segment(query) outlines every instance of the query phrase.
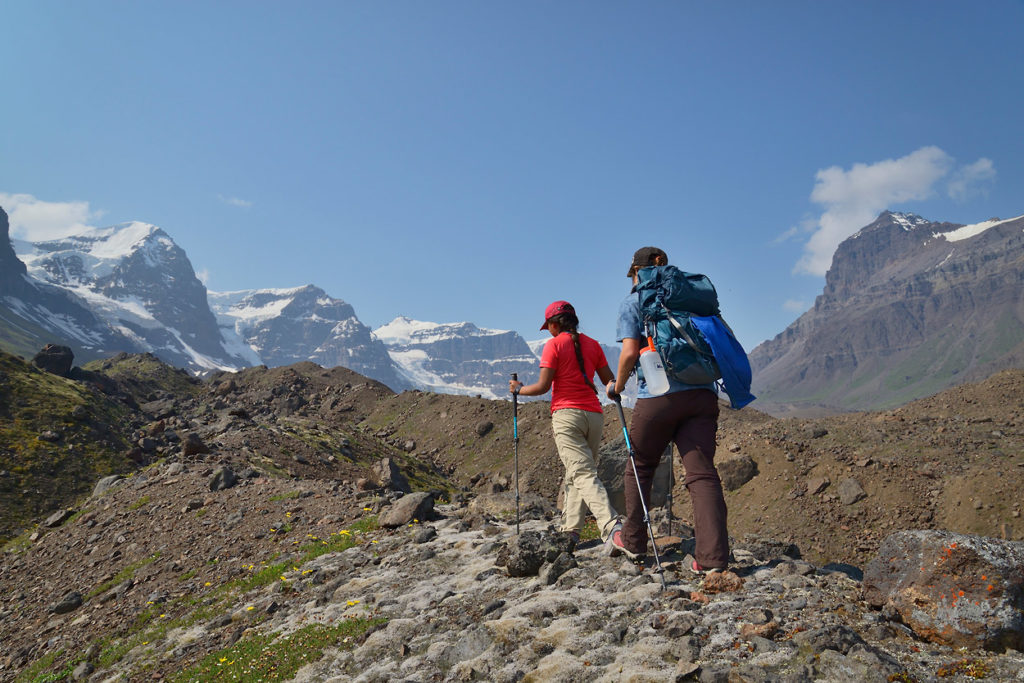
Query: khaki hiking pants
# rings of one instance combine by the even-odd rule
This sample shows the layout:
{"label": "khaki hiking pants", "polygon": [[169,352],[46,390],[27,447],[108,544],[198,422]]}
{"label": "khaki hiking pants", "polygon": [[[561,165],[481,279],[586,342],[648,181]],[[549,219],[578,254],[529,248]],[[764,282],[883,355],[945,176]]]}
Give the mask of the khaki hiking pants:
{"label": "khaki hiking pants", "polygon": [[584,526],[587,509],[594,515],[603,541],[607,539],[619,518],[611,504],[606,490],[598,475],[596,458],[601,440],[603,414],[565,407],[552,413],[552,425],[556,447],[565,470],[564,501],[562,520],[562,531],[580,531]]}

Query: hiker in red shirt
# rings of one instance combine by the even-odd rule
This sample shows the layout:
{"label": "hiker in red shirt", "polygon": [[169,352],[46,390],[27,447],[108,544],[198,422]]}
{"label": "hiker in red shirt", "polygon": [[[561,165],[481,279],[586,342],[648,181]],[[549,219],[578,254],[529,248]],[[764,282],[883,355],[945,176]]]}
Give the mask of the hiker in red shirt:
{"label": "hiker in red shirt", "polygon": [[577,331],[579,323],[573,306],[565,301],[555,301],[546,308],[544,323],[540,329],[549,331],[553,338],[546,343],[540,363],[540,380],[530,386],[514,380],[510,382],[510,392],[525,396],[541,396],[553,387],[551,404],[552,426],[557,449],[565,469],[562,531],[573,533],[577,539],[584,524],[587,508],[594,515],[607,551],[612,551],[608,544],[614,532],[621,528],[618,515],[611,504],[606,490],[597,473],[596,457],[602,434],[603,414],[592,377],[596,373],[603,385],[614,380],[601,346],[595,340]]}

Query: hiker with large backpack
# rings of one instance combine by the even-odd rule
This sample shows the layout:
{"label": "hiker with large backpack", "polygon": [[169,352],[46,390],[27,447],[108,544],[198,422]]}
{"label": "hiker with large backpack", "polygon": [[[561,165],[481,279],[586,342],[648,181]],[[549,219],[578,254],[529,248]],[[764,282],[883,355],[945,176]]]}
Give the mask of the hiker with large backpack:
{"label": "hiker with large backpack", "polygon": [[607,553],[611,553],[610,538],[621,528],[620,519],[597,472],[597,456],[602,434],[603,414],[593,377],[596,373],[603,385],[615,381],[599,343],[578,331],[579,321],[572,305],[565,301],[555,301],[546,308],[544,322],[540,329],[548,331],[553,338],[545,344],[540,363],[540,378],[536,383],[525,385],[513,378],[509,387],[513,395],[540,396],[552,389],[551,416],[555,444],[565,469],[564,498],[561,530],[575,535],[577,540],[585,522],[587,509],[594,515]]}
{"label": "hiker with large backpack", "polygon": [[623,392],[627,379],[640,366],[638,373],[638,393],[628,437],[635,452],[635,470],[625,470],[626,515],[621,532],[611,538],[613,549],[635,559],[646,554],[648,528],[644,524],[643,500],[649,500],[654,473],[668,444],[676,444],[685,470],[684,482],[692,501],[696,544],[695,559],[689,569],[699,573],[726,568],[729,556],[726,505],[720,477],[714,464],[719,407],[715,381],[721,378],[734,408],[739,408],[755,398],[749,394],[750,370],[746,355],[718,314],[717,294],[707,277],[683,272],[668,264],[667,254],[658,247],[645,247],[636,251],[627,274],[634,286],[619,307],[616,336],[622,344],[616,381],[606,384],[609,397],[615,398]]}

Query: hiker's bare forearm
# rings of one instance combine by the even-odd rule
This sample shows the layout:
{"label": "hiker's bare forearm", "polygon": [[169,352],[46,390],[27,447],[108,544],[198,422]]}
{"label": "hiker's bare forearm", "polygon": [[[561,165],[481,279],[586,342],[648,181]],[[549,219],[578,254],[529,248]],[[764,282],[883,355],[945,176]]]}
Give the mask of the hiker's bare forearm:
{"label": "hiker's bare forearm", "polygon": [[621,394],[624,390],[629,376],[632,372],[639,357],[640,349],[640,343],[639,339],[627,338],[622,340],[622,347],[619,358],[617,375],[615,386],[615,393]]}

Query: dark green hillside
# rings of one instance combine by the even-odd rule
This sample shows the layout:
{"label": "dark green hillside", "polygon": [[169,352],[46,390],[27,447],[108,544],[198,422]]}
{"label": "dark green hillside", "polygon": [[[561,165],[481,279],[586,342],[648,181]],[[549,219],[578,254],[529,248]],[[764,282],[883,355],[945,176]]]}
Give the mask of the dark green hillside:
{"label": "dark green hillside", "polygon": [[80,383],[41,371],[14,356],[0,351],[0,539],[10,538],[42,513],[68,504],[89,491],[97,479],[108,474],[128,472],[134,466],[126,457],[130,412],[127,408]]}
{"label": "dark green hillside", "polygon": [[201,382],[186,371],[164,363],[150,353],[138,354],[121,353],[111,358],[93,361],[82,366],[84,376],[78,379],[99,381],[105,384],[111,381],[115,382],[117,391],[127,394],[140,404],[170,395],[179,398],[194,397],[203,391]]}
{"label": "dark green hillside", "polygon": [[53,335],[17,315],[9,308],[0,303],[0,350],[19,355],[26,358],[30,358],[49,341],[52,341]]}

